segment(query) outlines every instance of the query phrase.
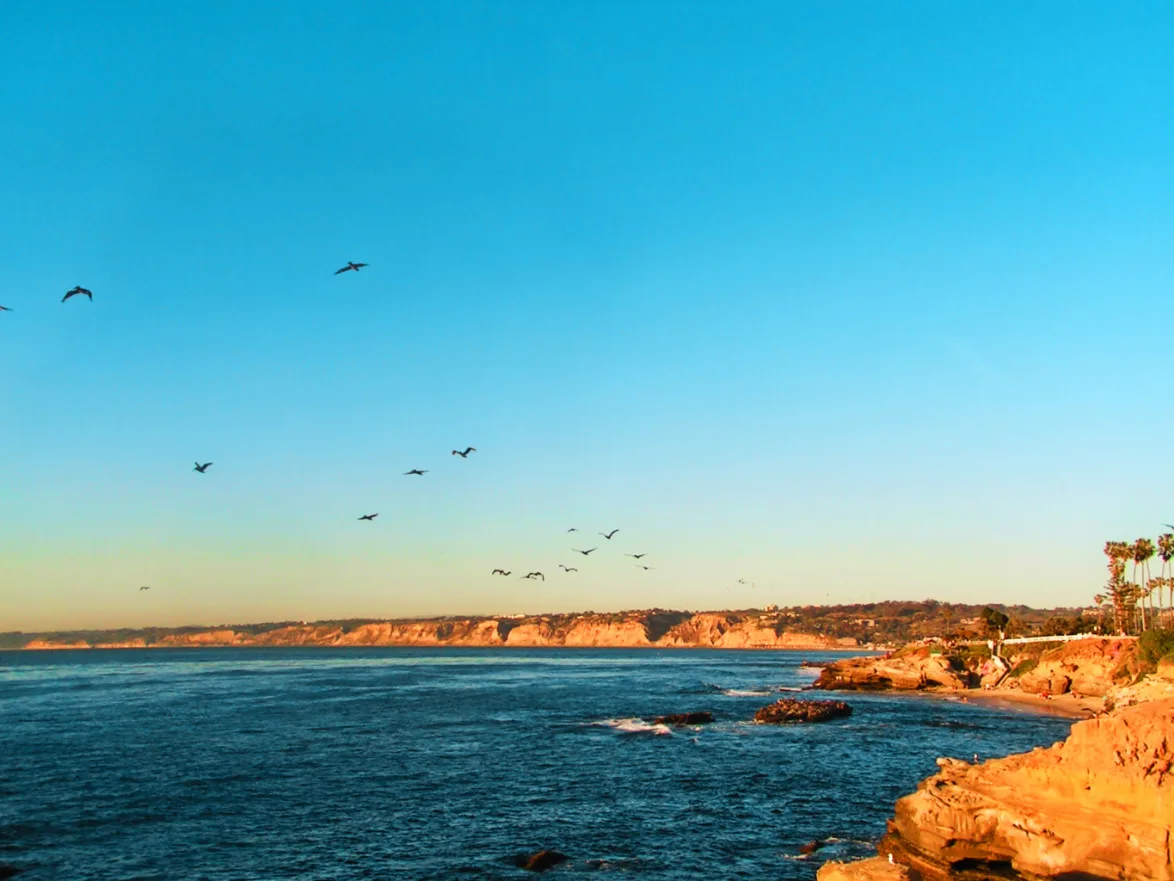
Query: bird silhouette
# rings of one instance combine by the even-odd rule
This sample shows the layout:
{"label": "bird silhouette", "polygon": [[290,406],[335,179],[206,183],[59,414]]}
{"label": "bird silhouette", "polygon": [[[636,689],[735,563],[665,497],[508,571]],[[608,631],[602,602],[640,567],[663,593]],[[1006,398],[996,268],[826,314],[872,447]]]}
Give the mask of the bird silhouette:
{"label": "bird silhouette", "polygon": [[544,574],[540,572],[532,572],[527,574],[524,578],[533,580],[539,578],[540,578],[544,581],[545,579]]}
{"label": "bird silhouette", "polygon": [[576,528],[570,528],[565,531],[568,533],[580,531]]}
{"label": "bird silhouette", "polygon": [[457,455],[463,458],[467,458],[468,454],[477,450],[469,445],[464,451],[454,450],[452,451],[452,455]]}
{"label": "bird silhouette", "polygon": [[404,472],[404,476],[413,475],[421,476],[426,473],[427,473],[427,469],[423,470],[413,469],[408,472]]}
{"label": "bird silhouette", "polygon": [[620,530],[614,529],[609,533],[604,533],[600,532],[598,534],[604,537],[609,540]]}
{"label": "bird silhouette", "polygon": [[494,569],[491,574],[496,575],[509,576],[512,571],[499,569]]}
{"label": "bird silhouette", "polygon": [[1174,530],[1174,525],[1168,524],[1162,524],[1167,528]]}
{"label": "bird silhouette", "polygon": [[641,568],[647,571],[653,569],[653,567],[650,567],[642,564],[638,564]]}
{"label": "bird silhouette", "polygon": [[4,306],[0,306],[0,311],[13,311],[8,307]]}
{"label": "bird silhouette", "polygon": [[593,548],[586,550],[574,549],[570,549],[576,552],[583,554],[585,556],[589,555],[592,552],[598,548]]}
{"label": "bird silhouette", "polygon": [[562,564],[559,564],[560,568],[561,568],[566,572],[578,572],[577,568],[572,567],[568,567]]}
{"label": "bird silhouette", "polygon": [[336,275],[349,271],[358,271],[363,267],[369,266],[367,265],[369,264],[352,262],[348,261],[347,265],[333,273]]}
{"label": "bird silhouette", "polygon": [[151,590],[150,586],[141,586],[138,591]]}
{"label": "bird silhouette", "polygon": [[625,555],[633,558],[638,560],[647,554],[642,552],[641,554],[625,554]]}
{"label": "bird silhouette", "polygon": [[357,519],[360,521],[372,521],[379,516],[378,511],[377,513],[367,514],[362,516]]}
{"label": "bird silhouette", "polygon": [[63,303],[72,297],[78,295],[86,295],[92,303],[92,292],[89,290],[80,286],[76,286],[66,293],[62,299]]}
{"label": "bird silhouette", "polygon": [[212,465],[212,462],[201,464],[197,461],[193,470],[198,472],[202,474],[206,472],[206,469]]}

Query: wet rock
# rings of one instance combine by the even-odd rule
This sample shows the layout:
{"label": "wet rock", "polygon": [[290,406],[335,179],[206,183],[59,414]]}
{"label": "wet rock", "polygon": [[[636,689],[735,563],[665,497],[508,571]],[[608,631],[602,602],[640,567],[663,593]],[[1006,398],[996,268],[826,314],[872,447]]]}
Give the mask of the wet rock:
{"label": "wet rock", "polygon": [[798,849],[798,853],[802,855],[808,855],[814,853],[824,846],[822,841],[814,840],[804,844]]}
{"label": "wet rock", "polygon": [[712,712],[705,711],[700,711],[698,712],[692,712],[673,714],[657,717],[651,721],[655,724],[669,725],[674,726],[684,726],[708,724],[714,721]]}
{"label": "wet rock", "polygon": [[818,722],[849,715],[853,711],[847,703],[840,701],[826,701],[791,699],[780,699],[775,703],[759,709],[755,714],[755,721],[761,723]]}
{"label": "wet rock", "polygon": [[566,855],[554,850],[542,850],[532,854],[519,855],[514,862],[520,868],[535,872],[542,872],[569,860]]}

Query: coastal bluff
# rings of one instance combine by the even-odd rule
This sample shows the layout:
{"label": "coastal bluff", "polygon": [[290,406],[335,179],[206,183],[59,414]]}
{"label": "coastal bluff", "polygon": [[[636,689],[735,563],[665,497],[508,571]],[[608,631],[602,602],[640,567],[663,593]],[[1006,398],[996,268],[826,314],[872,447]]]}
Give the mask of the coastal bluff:
{"label": "coastal bluff", "polygon": [[650,610],[607,614],[593,613],[515,617],[449,618],[430,620],[381,620],[187,628],[158,628],[114,638],[114,633],[86,639],[73,634],[31,634],[20,647],[28,650],[146,648],[302,646],[336,647],[357,646],[577,647],[647,648],[780,649],[813,650],[856,648],[856,638],[839,638],[794,630],[785,618],[768,614]]}
{"label": "coastal bluff", "polygon": [[1174,698],[1147,702],[1075,724],[1068,739],[1055,745],[975,765],[954,759],[939,759],[939,772],[921,783],[916,792],[899,799],[878,850],[882,857],[855,863],[829,863],[819,871],[819,881],[867,881],[884,878],[965,879],[1066,878],[1171,881],[1174,877],[1171,854],[1174,808]]}

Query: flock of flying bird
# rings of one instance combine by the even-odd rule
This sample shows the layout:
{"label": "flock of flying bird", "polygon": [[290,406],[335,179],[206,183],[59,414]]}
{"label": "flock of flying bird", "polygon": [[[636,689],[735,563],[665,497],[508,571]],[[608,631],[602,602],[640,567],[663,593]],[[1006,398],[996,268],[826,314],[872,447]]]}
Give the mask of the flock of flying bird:
{"label": "flock of flying bird", "polygon": [[[63,303],[76,296],[85,296],[93,303],[93,294],[91,290],[78,285],[65,293],[61,302]],[[336,276],[350,271],[357,272],[369,265],[365,263],[349,261],[346,265],[334,272]],[[452,449],[451,455],[467,459],[470,454],[477,451],[475,447],[468,446],[462,450]],[[624,555],[633,558],[640,569],[649,570],[653,568],[640,562],[646,553],[632,554],[627,553]],[[214,463],[195,461],[193,471],[204,474]],[[545,575],[540,571],[532,571],[519,577],[530,580],[545,580]],[[424,476],[429,470],[414,468],[404,473],[404,476]],[[593,547],[588,549],[571,548],[571,550],[586,557],[600,548]],[[361,515],[357,520],[372,522],[378,517],[379,512]],[[509,577],[513,571],[497,568],[492,571],[492,575]],[[597,533],[609,541],[619,532],[618,528],[610,531]],[[580,571],[576,568],[560,563],[559,567],[566,574]],[[9,307],[0,305],[0,311],[14,311]],[[577,528],[571,527],[566,533],[579,532]],[[139,590],[151,590],[150,586],[141,586]]]}

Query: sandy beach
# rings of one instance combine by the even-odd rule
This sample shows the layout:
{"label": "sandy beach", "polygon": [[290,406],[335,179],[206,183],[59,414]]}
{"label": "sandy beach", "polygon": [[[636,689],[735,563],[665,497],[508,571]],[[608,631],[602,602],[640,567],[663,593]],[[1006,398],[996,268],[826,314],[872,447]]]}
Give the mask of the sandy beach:
{"label": "sandy beach", "polygon": [[1042,713],[1073,718],[1088,718],[1103,710],[1103,697],[1078,697],[1069,693],[1047,698],[1040,695],[1011,690],[993,690],[971,689],[966,691],[943,694],[946,699],[985,705],[995,707]]}

